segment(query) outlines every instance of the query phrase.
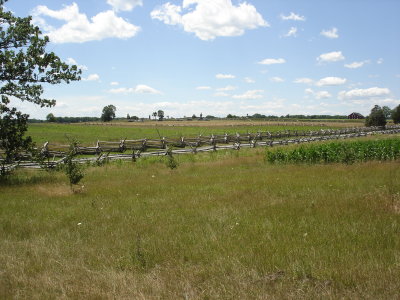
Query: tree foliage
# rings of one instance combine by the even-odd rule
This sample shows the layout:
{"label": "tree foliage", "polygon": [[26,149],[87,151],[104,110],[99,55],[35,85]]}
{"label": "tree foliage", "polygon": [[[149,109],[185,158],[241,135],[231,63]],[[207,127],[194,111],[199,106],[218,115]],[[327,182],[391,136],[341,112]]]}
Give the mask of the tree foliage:
{"label": "tree foliage", "polygon": [[50,107],[55,105],[55,100],[42,97],[44,84],[58,84],[64,82],[69,83],[76,80],[80,80],[81,71],[75,66],[70,66],[62,61],[54,52],[46,52],[46,46],[49,41],[48,36],[43,36],[39,28],[31,23],[31,17],[16,17],[10,12],[5,10],[4,3],[8,0],[0,0],[0,125],[0,146],[6,151],[2,164],[18,161],[20,152],[29,150],[32,146],[32,138],[23,136],[27,129],[27,122],[29,115],[23,113],[12,107],[10,101],[16,99],[33,103],[43,107]]}
{"label": "tree foliage", "polygon": [[163,121],[164,117],[164,111],[162,110],[158,110],[157,115],[159,119],[159,121]]}
{"label": "tree foliage", "polygon": [[107,122],[112,121],[115,117],[116,107],[114,105],[110,104],[111,105],[108,105],[103,108],[101,117],[102,121]]}
{"label": "tree foliage", "polygon": [[391,114],[394,123],[397,124],[399,124],[400,122],[400,104],[392,110],[392,116]]}
{"label": "tree foliage", "polygon": [[386,119],[389,119],[391,117],[392,111],[388,106],[384,106],[383,105],[382,110]]}
{"label": "tree foliage", "polygon": [[375,105],[374,108],[372,108],[370,115],[366,118],[365,125],[368,126],[385,126],[387,122],[386,119],[383,109],[378,105]]}

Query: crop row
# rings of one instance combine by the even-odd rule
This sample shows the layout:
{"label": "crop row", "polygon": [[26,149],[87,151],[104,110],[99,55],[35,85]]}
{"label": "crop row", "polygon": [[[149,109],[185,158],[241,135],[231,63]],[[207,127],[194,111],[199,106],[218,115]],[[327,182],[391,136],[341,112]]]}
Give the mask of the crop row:
{"label": "crop row", "polygon": [[312,164],[319,163],[343,163],[350,164],[354,162],[362,162],[372,160],[378,160],[382,161],[387,160],[395,160],[400,158],[400,137],[391,139],[368,141],[338,142],[332,142],[323,144],[311,145],[303,145],[294,149],[268,149],[266,152],[266,161],[272,163],[308,163]]}

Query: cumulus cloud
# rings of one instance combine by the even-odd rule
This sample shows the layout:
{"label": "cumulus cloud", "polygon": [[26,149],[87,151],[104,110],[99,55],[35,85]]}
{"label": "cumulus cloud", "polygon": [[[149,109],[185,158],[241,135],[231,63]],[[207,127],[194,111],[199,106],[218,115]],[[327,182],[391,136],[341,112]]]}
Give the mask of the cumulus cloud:
{"label": "cumulus cloud", "polygon": [[142,84],[138,84],[136,87],[132,88],[127,88],[123,87],[119,88],[111,89],[108,91],[109,93],[118,94],[128,94],[132,93],[149,94],[162,94],[161,92],[149,86]]}
{"label": "cumulus cloud", "polygon": [[140,84],[136,86],[134,91],[136,92],[134,93],[138,93],[155,94],[161,94],[161,92],[149,86],[142,84]]}
{"label": "cumulus cloud", "polygon": [[321,63],[324,62],[335,62],[340,61],[345,59],[341,51],[335,51],[333,52],[325,53],[320,55],[317,59],[317,61]]}
{"label": "cumulus cloud", "polygon": [[100,80],[100,76],[97,74],[91,74],[86,78],[82,78],[82,80],[87,81],[98,81]]}
{"label": "cumulus cloud", "polygon": [[233,79],[237,76],[235,76],[231,74],[217,74],[216,77],[218,79]]}
{"label": "cumulus cloud", "polygon": [[244,80],[246,83],[255,83],[255,79],[254,81],[253,79],[249,77],[245,77]]}
{"label": "cumulus cloud", "polygon": [[366,61],[356,62],[355,62],[348,64],[343,65],[347,68],[354,69],[362,67],[365,64],[370,62],[367,59]]}
{"label": "cumulus cloud", "polygon": [[327,91],[315,91],[309,88],[305,90],[306,93],[315,97],[315,99],[319,100],[322,99],[330,98],[333,96]]}
{"label": "cumulus cloud", "polygon": [[297,14],[293,12],[290,13],[290,14],[286,16],[282,14],[280,16],[282,20],[286,20],[299,21],[305,21],[306,19],[305,17]]}
{"label": "cumulus cloud", "polygon": [[298,78],[294,80],[294,83],[296,83],[309,84],[310,85],[314,83],[314,80],[310,78]]}
{"label": "cumulus cloud", "polygon": [[200,86],[196,87],[196,90],[209,90],[212,88],[209,86]]}
{"label": "cumulus cloud", "polygon": [[284,82],[284,79],[280,77],[272,77],[271,76],[270,81],[275,82]]}
{"label": "cumulus cloud", "polygon": [[142,0],[107,0],[107,3],[112,6],[114,10],[119,11],[131,11],[137,6],[142,6],[143,4]]}
{"label": "cumulus cloud", "polygon": [[343,91],[339,92],[339,98],[342,99],[346,99],[365,98],[369,98],[387,96],[390,94],[390,90],[387,88],[371,87],[373,88],[361,89],[355,89],[347,91]]}
{"label": "cumulus cloud", "polygon": [[263,95],[260,94],[264,93],[264,90],[249,90],[242,94],[237,94],[232,96],[233,98],[238,99],[256,99],[263,98]]}
{"label": "cumulus cloud", "polygon": [[333,86],[345,84],[347,81],[348,80],[344,78],[334,77],[326,77],[321,79],[315,84],[318,86]]}
{"label": "cumulus cloud", "polygon": [[282,64],[286,62],[286,60],[282,58],[276,59],[270,58],[266,58],[268,59],[264,59],[258,62],[258,64],[266,65],[277,64]]}
{"label": "cumulus cloud", "polygon": [[292,37],[290,36],[296,37],[297,35],[297,29],[298,31],[297,27],[291,27],[288,32],[283,36],[286,37]]}
{"label": "cumulus cloud", "polygon": [[183,0],[182,5],[178,5],[167,3],[155,9],[151,13],[151,18],[161,21],[168,25],[178,25],[182,26],[183,30],[187,32],[194,33],[200,40],[212,40],[218,37],[222,36],[226,37],[243,35],[246,30],[270,26],[257,11],[254,6],[246,2],[239,3],[236,7],[231,0],[215,0],[211,1],[195,0]]}
{"label": "cumulus cloud", "polygon": [[66,59],[65,62],[66,63],[70,65],[77,65],[78,68],[82,70],[88,70],[88,67],[84,65],[79,65],[76,60],[70,57]]}
{"label": "cumulus cloud", "polygon": [[383,58],[379,58],[377,61],[377,64],[382,64],[384,62]]}
{"label": "cumulus cloud", "polygon": [[334,27],[329,30],[322,30],[320,34],[323,36],[328,37],[326,38],[334,39],[339,37],[338,33],[338,29]]}
{"label": "cumulus cloud", "polygon": [[109,85],[115,86],[119,85],[119,82],[114,81],[109,83],[111,84]]}
{"label": "cumulus cloud", "polygon": [[47,30],[46,35],[48,35],[51,41],[55,43],[81,43],[91,41],[98,41],[107,38],[112,38],[127,39],[133,37],[140,31],[140,27],[131,24],[122,18],[117,16],[114,11],[110,10],[98,13],[89,20],[85,14],[79,12],[79,6],[75,3],[74,3],[59,10],[52,10],[43,5],[38,6],[32,11],[33,18],[35,23],[46,24],[46,22],[43,18],[43,16],[53,18],[65,22],[65,24],[58,28],[54,28],[50,26],[46,26]]}

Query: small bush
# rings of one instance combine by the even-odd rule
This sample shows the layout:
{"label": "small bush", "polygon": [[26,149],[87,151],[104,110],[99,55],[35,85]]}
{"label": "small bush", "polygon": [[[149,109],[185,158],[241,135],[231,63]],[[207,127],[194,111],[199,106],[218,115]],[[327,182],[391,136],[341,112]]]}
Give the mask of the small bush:
{"label": "small bush", "polygon": [[63,168],[69,180],[71,189],[73,185],[77,185],[84,176],[83,167],[82,165],[72,159],[76,156],[76,151],[77,141],[73,141],[70,145],[70,148],[68,153],[64,160],[64,164]]}

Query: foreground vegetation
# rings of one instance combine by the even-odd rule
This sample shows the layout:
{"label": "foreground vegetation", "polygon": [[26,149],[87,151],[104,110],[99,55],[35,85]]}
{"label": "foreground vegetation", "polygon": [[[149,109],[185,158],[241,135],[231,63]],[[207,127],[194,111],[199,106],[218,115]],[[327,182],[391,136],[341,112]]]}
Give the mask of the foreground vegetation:
{"label": "foreground vegetation", "polygon": [[141,159],[134,163],[118,162],[99,168],[88,168],[79,193],[71,192],[66,177],[57,173],[19,171],[6,185],[1,185],[0,202],[0,298],[42,299],[67,297],[84,299],[133,298],[197,299],[332,298],[394,299],[400,289],[400,181],[399,161],[387,163],[373,162],[352,164],[308,165],[271,165],[263,162],[266,149],[251,149],[180,157],[179,169],[171,170],[165,166],[166,158]]}
{"label": "foreground vegetation", "polygon": [[378,160],[382,161],[389,160],[395,160],[400,158],[400,138],[393,138],[391,139],[370,140],[356,141],[346,141],[322,143],[301,146],[293,149],[284,149],[280,148],[276,150],[270,150],[266,152],[266,160],[271,163],[343,163],[350,164],[356,162],[363,162],[371,160]]}

